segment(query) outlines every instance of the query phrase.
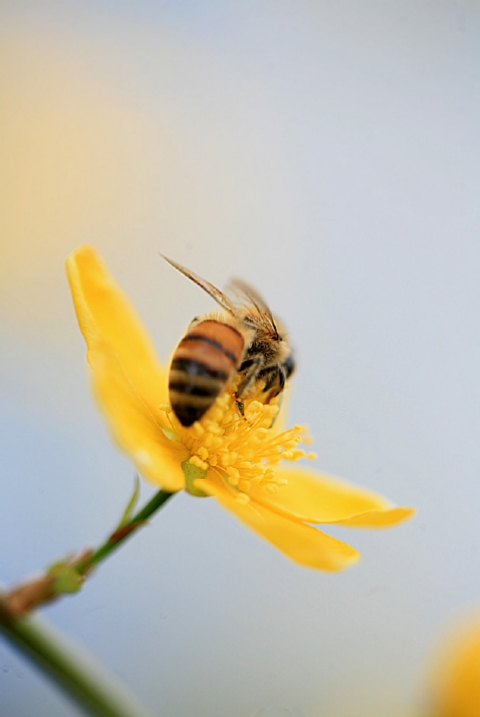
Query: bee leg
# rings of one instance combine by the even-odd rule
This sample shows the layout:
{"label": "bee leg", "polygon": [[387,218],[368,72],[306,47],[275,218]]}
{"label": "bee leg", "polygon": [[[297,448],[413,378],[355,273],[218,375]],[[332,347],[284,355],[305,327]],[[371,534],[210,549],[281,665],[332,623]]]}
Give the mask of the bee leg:
{"label": "bee leg", "polygon": [[263,362],[263,356],[257,354],[253,359],[249,359],[240,366],[239,372],[243,374],[243,377],[239,385],[236,393],[237,397],[242,396],[253,383],[259,374],[259,370]]}
{"label": "bee leg", "polygon": [[286,380],[286,373],[283,365],[279,364],[279,365],[272,366],[260,372],[259,378],[265,379],[265,386],[263,390],[264,394],[268,392],[268,396],[265,403],[270,403],[270,400],[282,392],[284,388]]}
{"label": "bee leg", "polygon": [[239,412],[242,417],[244,417],[244,402],[241,400],[237,399],[236,401],[236,405]]}

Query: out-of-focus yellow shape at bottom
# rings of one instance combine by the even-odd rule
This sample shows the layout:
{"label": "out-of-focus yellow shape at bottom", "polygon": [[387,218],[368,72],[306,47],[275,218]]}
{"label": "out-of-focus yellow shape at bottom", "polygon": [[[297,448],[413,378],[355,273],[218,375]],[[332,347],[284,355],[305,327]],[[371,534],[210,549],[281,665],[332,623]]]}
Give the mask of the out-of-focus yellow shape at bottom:
{"label": "out-of-focus yellow shape at bottom", "polygon": [[447,636],[440,648],[430,676],[430,692],[427,717],[480,717],[480,612],[460,623],[454,632]]}

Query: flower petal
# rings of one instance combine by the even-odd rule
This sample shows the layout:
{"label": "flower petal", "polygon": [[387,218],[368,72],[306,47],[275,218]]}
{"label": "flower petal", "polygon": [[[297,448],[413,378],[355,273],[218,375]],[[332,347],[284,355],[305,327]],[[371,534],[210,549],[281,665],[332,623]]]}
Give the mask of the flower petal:
{"label": "flower petal", "polygon": [[347,519],[335,521],[338,524],[347,527],[377,529],[392,527],[401,523],[413,516],[416,512],[415,508],[409,507],[394,507],[394,508],[372,511],[367,511]]}
{"label": "flower petal", "polygon": [[292,560],[305,566],[330,571],[339,571],[357,562],[360,557],[359,553],[352,547],[323,533],[317,529],[297,521],[289,519],[253,501],[246,503],[239,501],[214,472],[210,470],[206,478],[196,483],[206,493],[214,496],[223,507],[232,513],[242,522],[273,545]]}
{"label": "flower petal", "polygon": [[281,466],[275,470],[278,479],[287,481],[285,485],[280,485],[275,492],[268,492],[263,487],[252,485],[249,494],[252,499],[279,514],[309,523],[339,523],[351,527],[388,527],[408,518],[414,511],[410,508],[394,508],[386,498],[375,493],[336,478],[306,468]]}
{"label": "flower petal", "polygon": [[133,461],[141,474],[157,485],[168,491],[174,492],[185,488],[185,478],[181,466],[182,461],[188,458],[188,452],[180,443],[168,439],[146,404],[130,382],[117,355],[108,342],[90,338],[87,358],[92,369],[92,381],[95,395],[105,415],[112,434],[119,446]]}
{"label": "flower petal", "polygon": [[67,272],[79,325],[88,346],[98,339],[107,342],[117,355],[130,381],[153,412],[157,412],[157,405],[168,403],[167,372],[161,365],[145,328],[128,299],[112,277],[102,258],[93,246],[85,245],[75,250],[67,259]]}

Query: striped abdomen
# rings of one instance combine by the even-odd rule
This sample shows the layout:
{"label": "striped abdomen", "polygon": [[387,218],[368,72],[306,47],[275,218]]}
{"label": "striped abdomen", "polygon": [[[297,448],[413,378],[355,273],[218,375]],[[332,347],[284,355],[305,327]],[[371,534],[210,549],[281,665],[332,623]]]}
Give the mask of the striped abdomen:
{"label": "striped abdomen", "polygon": [[193,326],[178,345],[172,360],[169,377],[169,395],[172,409],[182,425],[188,427],[201,418],[233,377],[242,358],[244,347],[244,339],[238,330],[227,324],[209,318]]}

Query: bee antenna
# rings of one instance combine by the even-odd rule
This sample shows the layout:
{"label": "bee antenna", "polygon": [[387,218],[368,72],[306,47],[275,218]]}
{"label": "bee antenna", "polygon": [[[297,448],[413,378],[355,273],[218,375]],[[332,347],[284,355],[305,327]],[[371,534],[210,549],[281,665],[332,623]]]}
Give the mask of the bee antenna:
{"label": "bee antenna", "polygon": [[158,252],[161,257],[185,276],[202,288],[207,293],[219,304],[227,311],[234,316],[237,316],[238,312],[234,305],[227,296],[213,285],[174,261],[159,252]]}

